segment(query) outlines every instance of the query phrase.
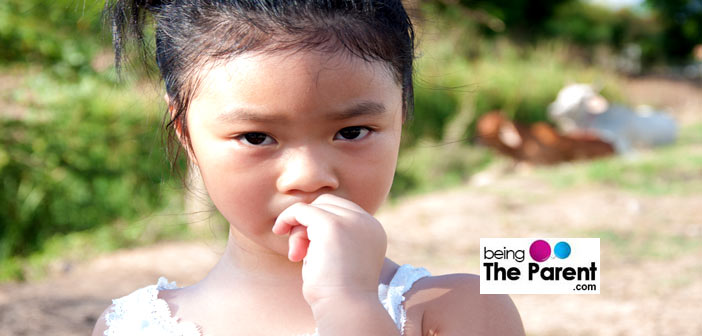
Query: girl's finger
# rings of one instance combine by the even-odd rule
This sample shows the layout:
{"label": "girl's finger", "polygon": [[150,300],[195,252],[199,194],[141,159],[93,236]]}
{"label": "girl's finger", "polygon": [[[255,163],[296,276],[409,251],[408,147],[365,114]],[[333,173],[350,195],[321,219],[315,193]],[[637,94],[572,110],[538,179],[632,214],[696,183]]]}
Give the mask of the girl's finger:
{"label": "girl's finger", "polygon": [[312,206],[323,210],[330,214],[337,216],[347,216],[357,214],[357,211],[335,204],[325,203],[318,203],[316,204],[312,204]]}
{"label": "girl's finger", "polygon": [[273,233],[280,235],[288,234],[294,226],[303,225],[308,226],[317,222],[330,220],[333,215],[323,209],[303,203],[296,203],[282,211],[277,218],[272,228]]}
{"label": "girl's finger", "polygon": [[307,236],[307,227],[301,225],[297,225],[292,228],[290,232],[289,241],[289,248],[288,257],[290,261],[296,262],[300,261],[306,256],[310,241]]}
{"label": "girl's finger", "polygon": [[316,205],[326,204],[333,205],[350,210],[357,212],[365,213],[366,211],[361,207],[357,204],[351,201],[341,197],[330,194],[322,194],[314,200],[311,204]]}

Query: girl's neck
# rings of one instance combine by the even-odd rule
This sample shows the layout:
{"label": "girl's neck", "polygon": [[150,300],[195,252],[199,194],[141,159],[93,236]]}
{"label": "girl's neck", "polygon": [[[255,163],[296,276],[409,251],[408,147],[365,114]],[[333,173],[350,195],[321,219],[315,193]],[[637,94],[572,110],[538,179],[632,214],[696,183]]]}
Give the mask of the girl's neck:
{"label": "girl's neck", "polygon": [[246,239],[230,232],[228,242],[223,256],[207,277],[211,280],[222,279],[227,279],[230,284],[234,281],[240,286],[274,286],[278,287],[285,286],[292,286],[299,289],[302,284],[302,262],[292,262],[285,256],[263,248],[254,244]]}
{"label": "girl's neck", "polygon": [[[301,294],[302,282],[302,262],[292,262],[285,256],[263,248],[252,243],[245,238],[234,236],[231,232],[223,255],[220,260],[205,278],[197,285],[201,289],[205,288],[216,289],[227,292],[238,291],[248,291],[256,289],[272,289],[292,292]],[[386,257],[380,276],[379,283],[388,284],[394,275],[399,265]]]}

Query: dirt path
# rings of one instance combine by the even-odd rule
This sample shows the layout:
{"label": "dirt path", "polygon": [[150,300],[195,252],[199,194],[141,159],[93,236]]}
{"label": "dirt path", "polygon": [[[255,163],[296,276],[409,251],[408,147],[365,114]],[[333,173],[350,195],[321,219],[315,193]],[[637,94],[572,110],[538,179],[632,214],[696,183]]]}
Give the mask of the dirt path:
{"label": "dirt path", "polygon": [[[702,213],[702,195],[657,197],[636,195],[622,190],[593,186],[567,190],[557,189],[531,173],[502,173],[495,169],[474,177],[472,183],[450,190],[405,199],[380,210],[378,217],[385,226],[389,237],[389,256],[398,262],[424,266],[435,274],[458,272],[478,273],[479,237],[601,237],[601,295],[513,295],[514,300],[521,312],[528,335],[702,335]],[[221,242],[210,241],[198,243],[167,243],[105,255],[36,283],[0,285],[0,335],[88,335],[96,318],[112,299],[154,282],[162,275],[183,285],[194,283],[215,263],[222,248]],[[689,85],[658,80],[640,80],[628,83],[627,90],[634,102],[671,107],[684,124],[702,122],[702,90]],[[647,97],[663,97],[658,101],[646,101]]]}
{"label": "dirt path", "polygon": [[630,100],[632,104],[643,104],[668,110],[676,119],[680,124],[685,125],[702,122],[702,81],[698,85],[694,85],[689,82],[658,78],[637,78],[624,81],[624,92]]}
{"label": "dirt path", "polygon": [[[702,195],[691,197],[644,197],[606,188],[586,188],[561,192],[551,189],[543,182],[528,176],[504,178],[492,185],[480,188],[468,187],[409,200],[381,215],[391,239],[390,254],[405,262],[427,266],[433,273],[478,272],[479,237],[591,237],[603,232],[601,251],[601,295],[512,295],[521,312],[527,332],[532,335],[702,335],[702,322],[698,317],[702,312],[698,305],[702,297],[702,219],[699,213]],[[521,192],[509,194],[508,189]],[[676,246],[676,241],[687,247]],[[617,238],[607,239],[613,233]],[[405,229],[411,222],[411,230]]]}
{"label": "dirt path", "polygon": [[38,283],[0,285],[0,335],[89,335],[98,315],[110,304],[110,300],[121,296],[143,286],[155,283],[159,276],[165,276],[171,279],[176,279],[184,284],[192,284],[202,277],[217,261],[219,248],[202,243],[166,243],[153,246],[123,251],[100,257],[88,263],[76,266],[61,274],[56,274]]}

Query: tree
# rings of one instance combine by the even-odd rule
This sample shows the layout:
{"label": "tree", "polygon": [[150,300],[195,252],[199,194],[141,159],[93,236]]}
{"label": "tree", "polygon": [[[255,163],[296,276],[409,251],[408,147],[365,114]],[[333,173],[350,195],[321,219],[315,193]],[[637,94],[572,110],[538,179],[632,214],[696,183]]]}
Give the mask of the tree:
{"label": "tree", "polygon": [[702,0],[646,0],[646,4],[652,9],[659,13],[660,20],[664,27],[664,47],[670,57],[674,60],[681,60],[690,57],[692,51],[695,45],[702,44]]}
{"label": "tree", "polygon": [[[440,0],[437,2],[447,5],[460,5],[461,7],[470,9],[473,14],[472,18],[485,27],[487,32],[499,32],[492,23],[496,20],[501,21],[505,31],[511,35],[520,39],[525,39],[530,40],[536,38],[544,32],[546,23],[551,19],[558,7],[565,4],[576,0],[496,0],[492,1],[488,0]],[[493,18],[493,20],[483,18]]]}

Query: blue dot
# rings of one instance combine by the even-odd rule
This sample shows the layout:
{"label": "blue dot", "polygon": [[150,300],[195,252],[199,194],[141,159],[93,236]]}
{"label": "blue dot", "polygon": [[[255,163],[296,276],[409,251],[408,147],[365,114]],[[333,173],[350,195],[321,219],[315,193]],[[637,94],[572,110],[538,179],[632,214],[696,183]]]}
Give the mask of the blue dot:
{"label": "blue dot", "polygon": [[563,259],[567,258],[570,254],[571,252],[571,248],[569,244],[565,242],[560,242],[555,245],[554,249],[554,253],[558,258]]}

